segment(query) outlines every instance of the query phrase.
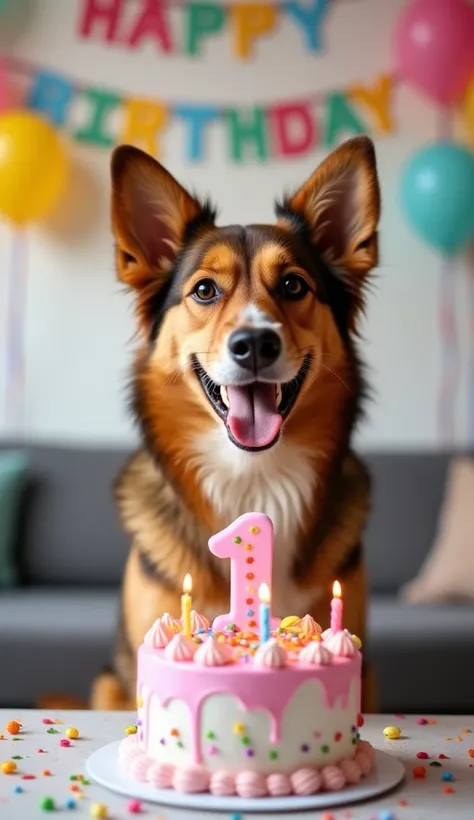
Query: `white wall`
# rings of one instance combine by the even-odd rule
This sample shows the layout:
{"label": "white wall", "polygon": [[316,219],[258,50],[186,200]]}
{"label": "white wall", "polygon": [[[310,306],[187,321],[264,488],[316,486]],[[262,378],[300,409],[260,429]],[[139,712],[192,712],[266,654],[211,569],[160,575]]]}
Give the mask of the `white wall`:
{"label": "white wall", "polygon": [[[134,432],[125,411],[124,386],[130,358],[133,327],[131,305],[114,278],[108,210],[108,152],[98,147],[84,147],[72,142],[69,149],[74,162],[70,190],[63,205],[46,226],[28,231],[27,379],[26,384],[27,416],[24,431],[32,437],[102,443],[123,443],[133,440]],[[29,18],[18,30],[9,51],[97,85],[170,100],[248,103],[277,101],[323,89],[343,87],[356,79],[368,83],[382,72],[392,70],[390,39],[403,0],[336,0],[325,25],[326,54],[317,57],[304,49],[292,23],[282,24],[278,33],[260,42],[258,58],[248,64],[234,61],[226,35],[208,42],[206,58],[162,57],[151,43],[137,53],[76,37],[77,0],[30,0]],[[397,132],[376,142],[384,201],[381,232],[382,262],[369,303],[365,347],[376,395],[360,437],[364,445],[395,447],[437,446],[436,404],[439,376],[439,348],[437,306],[440,261],[407,229],[398,202],[398,182],[403,161],[436,133],[436,112],[407,87],[396,91]],[[181,127],[174,124],[164,142],[163,162],[184,182],[211,196],[220,203],[222,222],[272,220],[272,198],[301,181],[323,157],[322,150],[299,160],[235,165],[226,157],[222,130],[213,130],[209,154],[213,158],[201,165],[187,165]],[[11,233],[4,225],[0,230],[0,346],[4,351],[5,291]],[[457,415],[458,442],[465,441],[464,384]],[[465,272],[461,261],[458,275],[460,316],[465,302]]]}

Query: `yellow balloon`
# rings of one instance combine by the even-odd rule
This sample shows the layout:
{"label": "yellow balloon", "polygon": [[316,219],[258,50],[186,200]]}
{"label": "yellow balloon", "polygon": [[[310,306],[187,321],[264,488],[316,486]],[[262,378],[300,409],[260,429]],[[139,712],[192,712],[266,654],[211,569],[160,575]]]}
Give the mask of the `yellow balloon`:
{"label": "yellow balloon", "polygon": [[49,212],[58,200],[65,184],[67,167],[66,155],[61,141],[52,126],[38,114],[26,111],[14,111],[0,117],[0,212],[18,225],[43,218]]}

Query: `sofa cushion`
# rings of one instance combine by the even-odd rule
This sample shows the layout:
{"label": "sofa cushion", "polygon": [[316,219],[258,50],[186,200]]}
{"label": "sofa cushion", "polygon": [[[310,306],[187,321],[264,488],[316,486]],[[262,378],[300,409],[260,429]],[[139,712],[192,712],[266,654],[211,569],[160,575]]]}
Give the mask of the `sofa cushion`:
{"label": "sofa cushion", "polygon": [[472,713],[474,706],[474,693],[472,685],[474,678],[474,607],[470,605],[407,605],[394,596],[376,595],[371,599],[369,613],[367,654],[376,670],[379,690],[382,694],[381,710],[387,712],[403,712],[440,713],[445,712]]}
{"label": "sofa cushion", "polygon": [[15,546],[17,542],[20,503],[21,493],[23,488],[27,466],[27,457],[22,451],[7,451],[0,454],[0,588],[11,586],[15,582],[17,573],[17,555],[15,555]]}
{"label": "sofa cushion", "polygon": [[407,453],[365,454],[364,459],[372,474],[373,484],[372,510],[365,538],[366,557],[371,589],[378,592],[394,592],[416,575],[430,549],[435,536],[439,512],[443,499],[447,470],[452,454],[442,453]]}
{"label": "sofa cushion", "polygon": [[77,590],[69,588],[61,589],[42,587],[27,589],[15,589],[0,595],[0,656],[3,670],[0,676],[0,705],[32,705],[37,697],[53,692],[84,698],[88,696],[93,678],[112,658],[119,597],[118,591],[90,589]]}
{"label": "sofa cushion", "polygon": [[[30,445],[25,448],[29,461],[29,488],[23,516],[21,559],[22,578],[27,582],[36,584],[103,585],[120,584],[129,543],[119,524],[112,493],[113,482],[129,454],[124,450],[117,450]],[[3,442],[0,449],[13,445]]]}

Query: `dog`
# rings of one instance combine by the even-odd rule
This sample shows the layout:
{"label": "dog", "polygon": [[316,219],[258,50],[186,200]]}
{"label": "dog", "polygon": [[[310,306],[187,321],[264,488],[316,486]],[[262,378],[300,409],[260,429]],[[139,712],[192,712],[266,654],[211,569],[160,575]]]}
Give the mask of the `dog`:
{"label": "dog", "polygon": [[[113,666],[102,673],[93,684],[92,707],[102,709],[135,708],[136,652],[152,622],[166,611],[179,618],[183,576],[190,571],[193,579],[193,606],[210,619],[229,608],[229,568],[208,551],[208,538],[245,512],[261,511],[273,518],[275,531],[272,608],[278,616],[311,614],[317,621],[327,625],[332,582],[339,578],[343,588],[346,626],[364,641],[367,590],[362,548],[363,533],[370,506],[370,478],[362,462],[351,450],[352,433],[362,410],[367,391],[357,347],[359,323],[370,273],[377,264],[380,197],[374,148],[368,136],[348,140],[331,153],[295,193],[277,202],[275,224],[217,227],[213,205],[190,194],[154,159],[131,145],[116,147],[112,159],[112,220],[119,280],[135,293],[139,343],[132,374],[132,409],[141,434],[142,448],[132,456],[117,479],[115,494],[121,521],[132,542],[123,580],[119,626]],[[367,679],[364,684],[365,706],[370,708]]]}

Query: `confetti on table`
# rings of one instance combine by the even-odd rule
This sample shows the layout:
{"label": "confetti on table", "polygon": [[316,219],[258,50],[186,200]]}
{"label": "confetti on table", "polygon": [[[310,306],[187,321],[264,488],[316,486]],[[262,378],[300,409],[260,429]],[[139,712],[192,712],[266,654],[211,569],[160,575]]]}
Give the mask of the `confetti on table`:
{"label": "confetti on table", "polygon": [[54,811],[56,807],[54,799],[51,797],[47,796],[42,798],[41,799],[39,805],[40,809],[44,811]]}
{"label": "confetti on table", "polygon": [[412,769],[413,777],[416,778],[425,778],[426,774],[426,769],[422,766],[416,766]]}

